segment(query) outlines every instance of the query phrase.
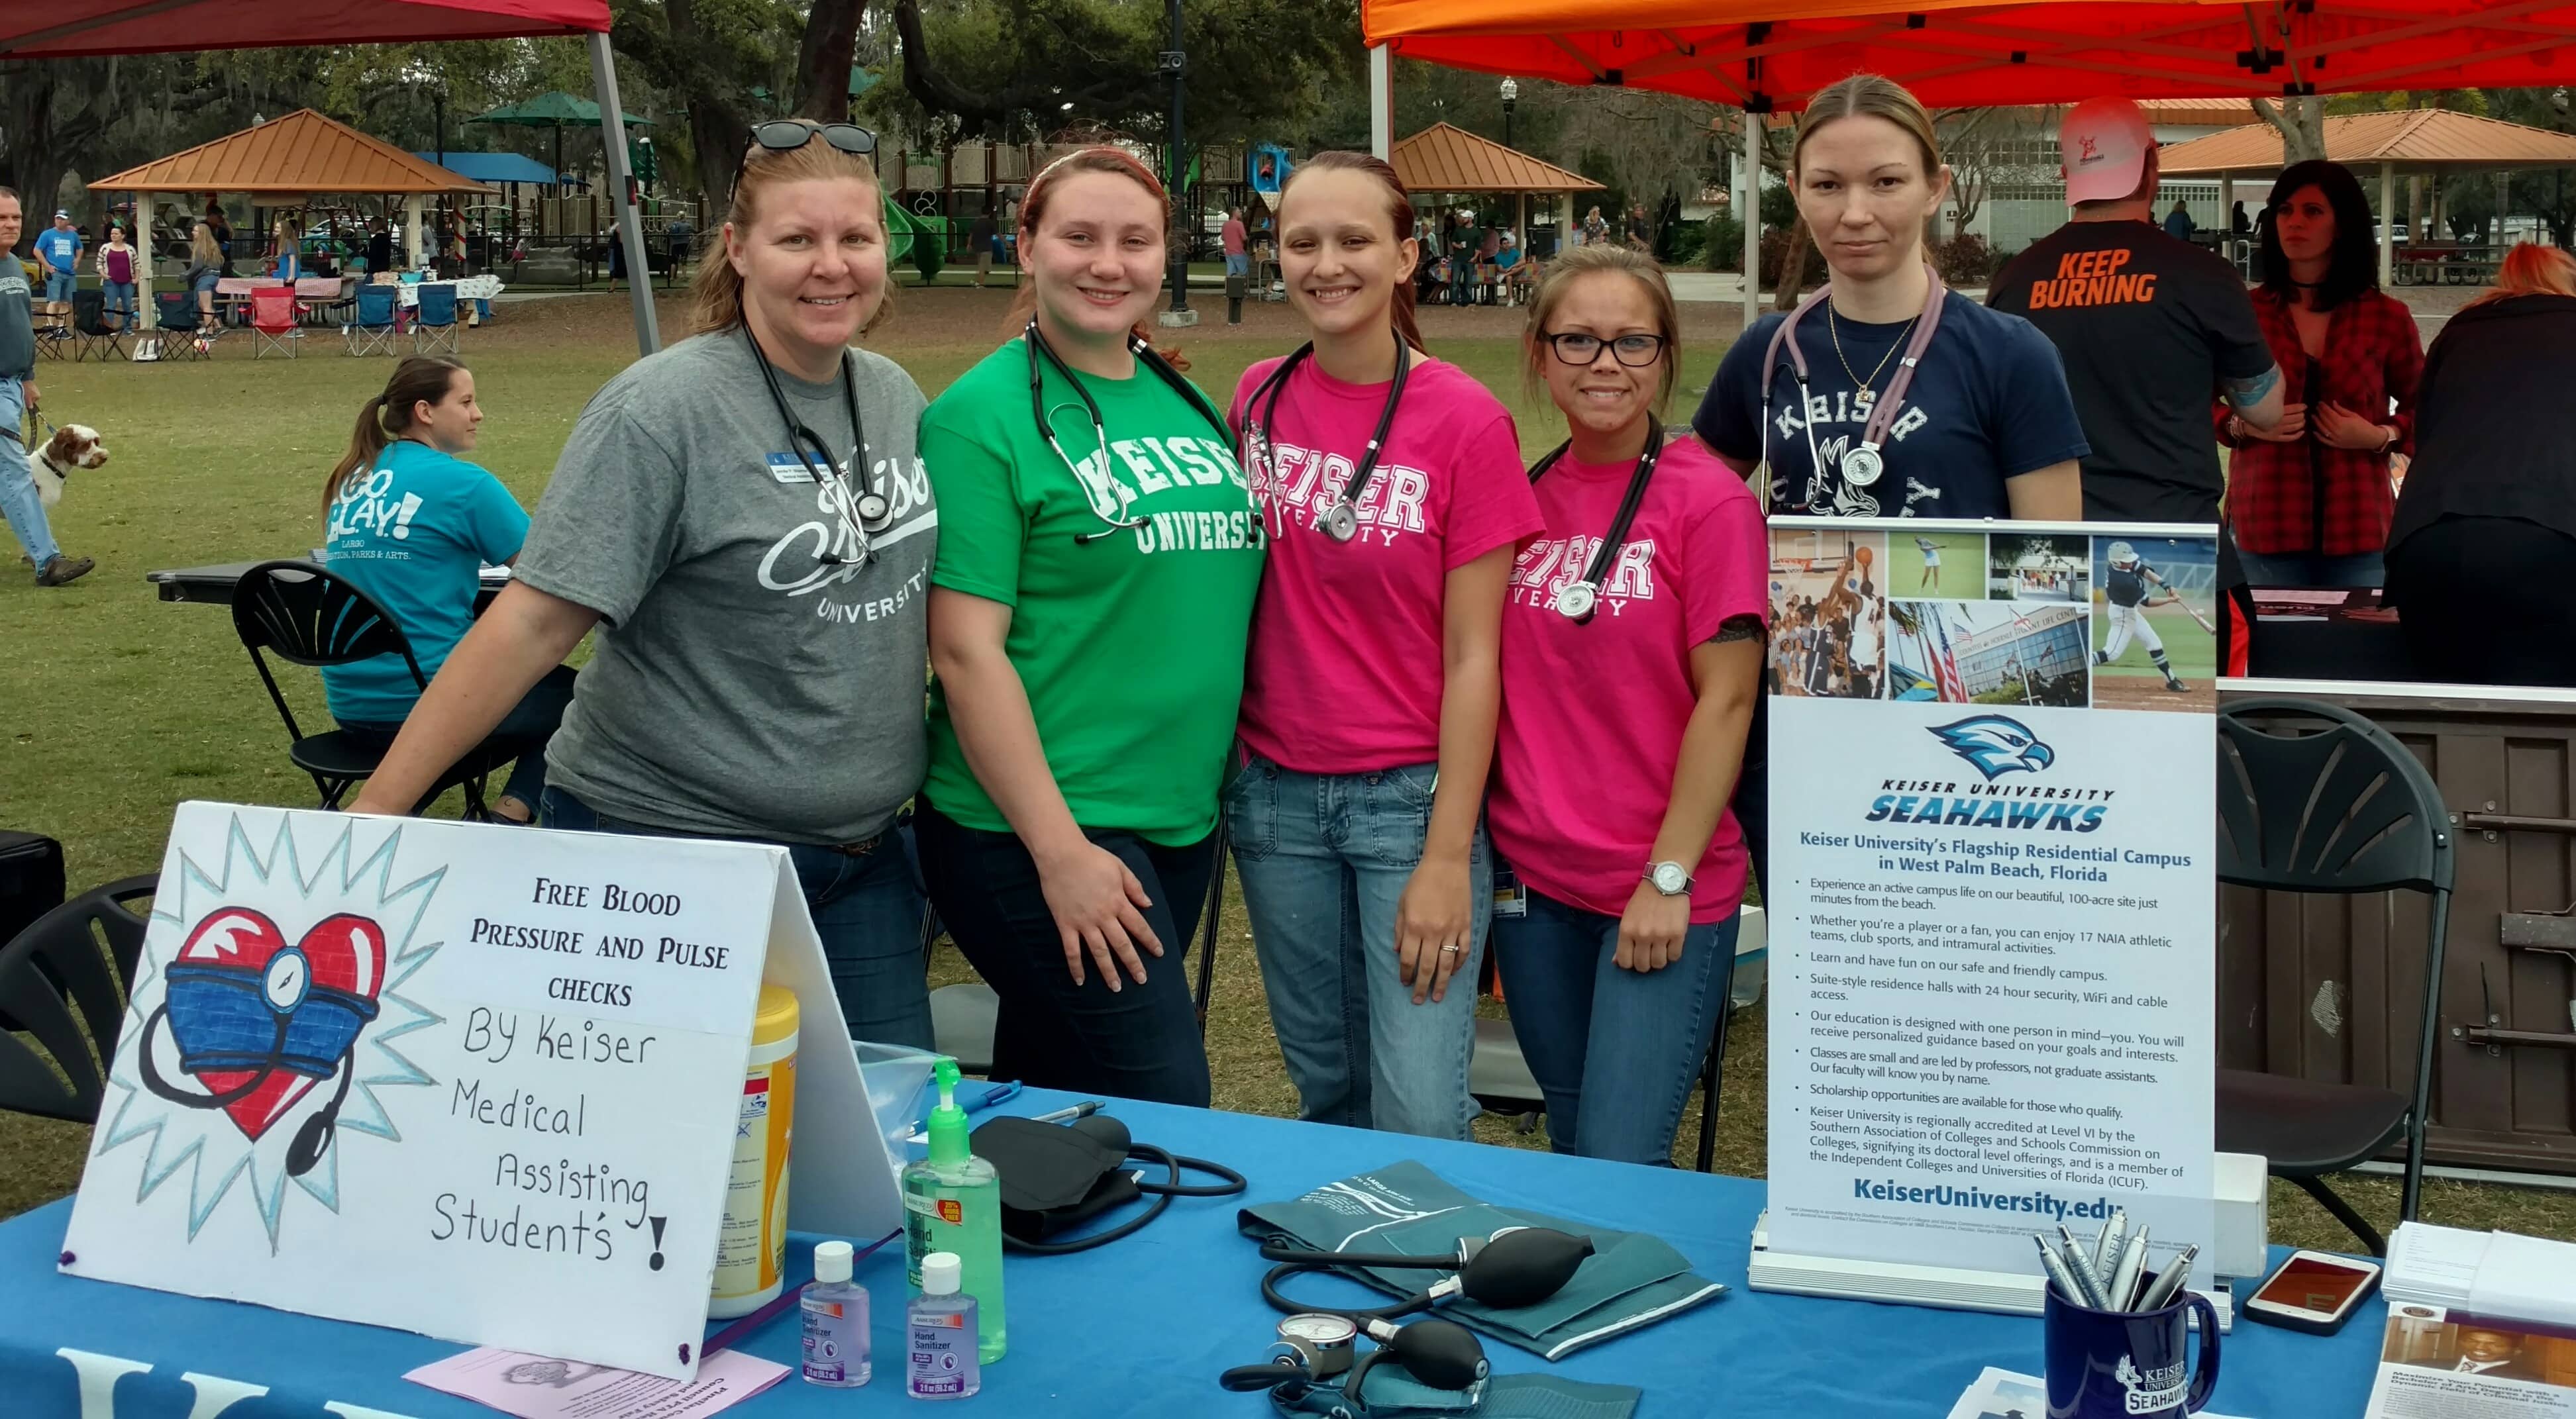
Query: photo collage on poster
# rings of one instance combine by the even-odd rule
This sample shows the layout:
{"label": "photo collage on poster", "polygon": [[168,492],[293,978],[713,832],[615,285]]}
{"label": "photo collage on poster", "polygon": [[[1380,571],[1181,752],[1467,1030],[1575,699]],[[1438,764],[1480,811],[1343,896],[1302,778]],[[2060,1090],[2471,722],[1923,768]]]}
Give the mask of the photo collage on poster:
{"label": "photo collage on poster", "polygon": [[2216,544],[2214,538],[2118,537],[2055,532],[1773,529],[1770,583],[1772,692],[1791,696],[2210,712],[2216,705]]}

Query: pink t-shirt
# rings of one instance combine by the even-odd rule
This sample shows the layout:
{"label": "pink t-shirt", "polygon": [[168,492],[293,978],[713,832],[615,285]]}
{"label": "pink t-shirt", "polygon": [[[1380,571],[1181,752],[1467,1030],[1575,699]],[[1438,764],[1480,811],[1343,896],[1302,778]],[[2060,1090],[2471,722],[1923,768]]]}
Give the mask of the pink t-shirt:
{"label": "pink t-shirt", "polygon": [[1244,225],[1238,220],[1229,217],[1223,224],[1221,230],[1222,249],[1225,255],[1239,256],[1246,253],[1246,231]]}
{"label": "pink t-shirt", "polygon": [[[1711,639],[1731,616],[1766,616],[1766,541],[1762,516],[1748,489],[1694,436],[1667,445],[1600,594],[1594,619],[1579,626],[1552,609],[1558,589],[1582,577],[1623,498],[1634,464],[1590,465],[1562,457],[1535,487],[1550,534],[1521,551],[1502,620],[1502,717],[1487,816],[1493,844],[1527,887],[1586,911],[1621,916],[1645,871],[1670,799],[1683,733],[1697,702],[1689,670],[1690,649]],[[1722,815],[1707,852],[1693,871],[1692,923],[1721,921],[1741,903],[1748,865],[1742,831],[1730,808]]]}
{"label": "pink t-shirt", "polygon": [[1482,384],[1453,365],[1417,356],[1376,469],[1357,502],[1359,536],[1339,544],[1314,525],[1354,474],[1384,408],[1388,385],[1353,385],[1331,378],[1308,358],[1292,373],[1271,416],[1268,398],[1254,411],[1243,406],[1280,361],[1262,360],[1245,373],[1232,407],[1238,429],[1248,416],[1267,420],[1271,456],[1242,459],[1268,523],[1270,550],[1252,624],[1241,718],[1241,734],[1250,750],[1294,771],[1317,774],[1355,773],[1436,761],[1443,686],[1444,579],[1453,569],[1538,534],[1543,524],[1524,470],[1510,413]]}

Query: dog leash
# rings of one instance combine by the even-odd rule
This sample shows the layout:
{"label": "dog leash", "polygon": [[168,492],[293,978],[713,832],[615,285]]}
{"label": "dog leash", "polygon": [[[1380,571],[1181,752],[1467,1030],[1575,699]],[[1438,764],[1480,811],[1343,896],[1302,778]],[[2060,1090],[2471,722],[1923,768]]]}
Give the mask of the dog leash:
{"label": "dog leash", "polygon": [[[25,412],[40,429],[43,441],[49,442],[58,430],[39,410],[30,409]],[[33,447],[23,438],[21,431],[17,428],[13,427],[0,431],[23,448]]]}

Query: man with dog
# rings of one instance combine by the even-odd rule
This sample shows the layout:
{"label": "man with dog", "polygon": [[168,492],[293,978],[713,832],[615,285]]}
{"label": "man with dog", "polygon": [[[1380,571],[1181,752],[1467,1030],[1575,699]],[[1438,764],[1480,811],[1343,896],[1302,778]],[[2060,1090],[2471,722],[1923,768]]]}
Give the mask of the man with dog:
{"label": "man with dog", "polygon": [[33,374],[35,344],[31,289],[23,266],[14,253],[24,231],[24,208],[18,193],[0,186],[0,510],[36,570],[37,586],[61,586],[93,570],[91,559],[64,557],[54,542],[34,480],[22,426],[41,398]]}

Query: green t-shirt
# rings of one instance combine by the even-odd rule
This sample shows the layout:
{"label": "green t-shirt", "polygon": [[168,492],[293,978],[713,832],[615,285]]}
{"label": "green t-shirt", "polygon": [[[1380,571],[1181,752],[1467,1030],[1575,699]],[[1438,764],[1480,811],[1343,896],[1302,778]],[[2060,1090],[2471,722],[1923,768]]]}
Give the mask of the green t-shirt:
{"label": "green t-shirt", "polygon": [[[1087,828],[1127,830],[1169,847],[1195,842],[1213,829],[1226,757],[1235,732],[1251,614],[1265,556],[1266,534],[1244,476],[1209,416],[1142,366],[1126,381],[1080,376],[1101,411],[1109,447],[1103,460],[1086,411],[1062,370],[1044,364],[1045,403],[1065,455],[1085,468],[1080,481],[1037,432],[1032,413],[1025,343],[1015,338],[961,377],[924,411],[919,439],[942,519],[931,584],[1014,607],[1005,650],[1023,680],[1049,766],[1075,820]],[[930,696],[931,759],[924,795],[943,813],[972,829],[1010,831],[963,756],[940,683]],[[1123,531],[1104,518],[1147,520]]]}

